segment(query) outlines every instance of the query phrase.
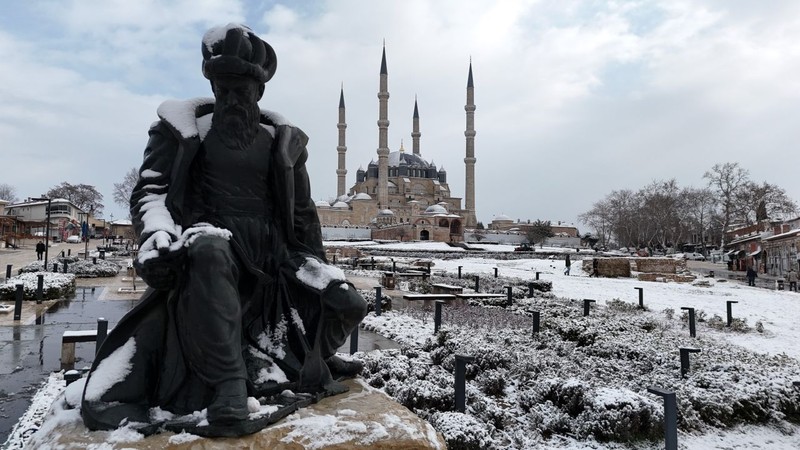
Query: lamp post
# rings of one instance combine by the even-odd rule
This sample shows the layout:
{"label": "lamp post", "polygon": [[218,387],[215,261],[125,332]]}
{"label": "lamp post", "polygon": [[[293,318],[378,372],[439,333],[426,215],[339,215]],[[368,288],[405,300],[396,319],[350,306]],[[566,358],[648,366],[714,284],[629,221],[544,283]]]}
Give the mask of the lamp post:
{"label": "lamp post", "polygon": [[46,238],[44,264],[44,271],[47,271],[48,256],[48,252],[50,243],[50,233],[51,211],[51,203],[52,199],[50,198],[40,197],[42,198],[32,198],[32,200],[37,201],[47,201],[46,220],[47,220],[46,227]]}

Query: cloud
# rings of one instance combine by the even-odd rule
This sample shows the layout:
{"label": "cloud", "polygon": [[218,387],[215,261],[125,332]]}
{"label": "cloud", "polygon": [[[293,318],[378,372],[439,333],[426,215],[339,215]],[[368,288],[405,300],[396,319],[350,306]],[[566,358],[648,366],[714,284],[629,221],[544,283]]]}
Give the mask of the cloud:
{"label": "cloud", "polygon": [[[210,95],[208,84],[200,73],[199,42],[205,29],[217,23],[246,22],[276,49],[279,64],[261,106],[279,111],[308,132],[312,193],[316,199],[334,197],[339,89],[343,83],[347,108],[348,186],[353,185],[356,169],[376,157],[378,69],[385,38],[389,74],[390,149],[398,150],[401,138],[409,149],[414,98],[419,101],[423,156],[446,168],[453,194],[464,195],[465,91],[469,59],[473,62],[476,104],[477,207],[479,220],[486,222],[500,212],[518,219],[572,220],[613,189],[637,189],[654,179],[675,178],[683,185],[702,185],[702,173],[717,162],[739,161],[755,178],[783,186],[794,199],[800,197],[800,182],[791,163],[800,93],[800,4],[790,1],[771,2],[769,8],[743,1],[560,2],[551,0],[507,2],[449,1],[364,2],[354,0],[256,4],[224,1],[124,2],[87,2],[75,0],[19,5],[0,33],[0,55],[13,71],[0,71],[0,137],[21,150],[6,162],[31,169],[42,187],[17,188],[22,195],[37,195],[71,175],[81,182],[109,186],[103,191],[110,203],[110,184],[139,162],[148,126],[161,99]],[[29,176],[15,175],[9,182],[33,187]],[[66,168],[49,168],[57,160]]]}

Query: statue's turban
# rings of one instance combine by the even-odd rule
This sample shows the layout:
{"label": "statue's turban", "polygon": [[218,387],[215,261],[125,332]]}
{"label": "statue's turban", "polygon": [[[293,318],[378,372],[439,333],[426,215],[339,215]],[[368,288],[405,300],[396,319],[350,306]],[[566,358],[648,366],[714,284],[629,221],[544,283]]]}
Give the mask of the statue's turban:
{"label": "statue's turban", "polygon": [[277,64],[276,55],[272,47],[253,33],[251,29],[246,26],[237,24],[227,24],[229,25],[212,28],[205,33],[202,43],[203,62],[202,67],[204,76],[210,80],[219,75],[234,75],[251,77],[265,83],[273,77]]}

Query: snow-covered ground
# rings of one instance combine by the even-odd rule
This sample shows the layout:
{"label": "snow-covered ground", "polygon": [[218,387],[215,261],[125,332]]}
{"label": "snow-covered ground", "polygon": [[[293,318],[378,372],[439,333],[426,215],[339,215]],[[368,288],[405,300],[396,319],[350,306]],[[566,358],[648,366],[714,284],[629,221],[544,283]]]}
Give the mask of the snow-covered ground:
{"label": "snow-covered ground", "polygon": [[[800,357],[800,326],[796,323],[800,317],[800,293],[748,287],[737,281],[703,278],[707,286],[685,283],[642,282],[632,279],[589,278],[581,269],[581,256],[573,253],[571,276],[564,275],[564,261],[560,259],[528,259],[506,260],[489,256],[449,259],[436,258],[439,251],[458,252],[454,248],[438,243],[352,243],[380,250],[404,250],[416,252],[430,252],[434,273],[457,273],[460,265],[464,274],[480,274],[482,279],[489,280],[497,267],[501,277],[517,278],[525,281],[535,279],[535,272],[540,272],[540,279],[552,281],[554,297],[561,299],[595,299],[598,305],[606,305],[615,298],[632,304],[639,302],[636,287],[644,287],[644,302],[648,310],[636,316],[636,320],[664,321],[665,309],[673,309],[676,317],[680,316],[682,307],[692,307],[704,312],[707,320],[715,315],[726,318],[726,301],[734,301],[733,314],[735,318],[744,319],[749,327],[755,328],[757,323],[763,324],[763,332],[753,330],[743,333],[710,327],[707,321],[698,323],[697,332],[705,345],[718,340],[721,347],[730,344],[758,354],[769,356],[786,355],[792,360],[773,381],[776,385],[800,377],[797,362]],[[728,428],[707,427],[690,431],[681,430],[679,437],[680,448],[694,450],[717,449],[757,449],[787,450],[800,448],[800,427],[785,421],[776,426],[774,420],[768,425],[738,425]],[[371,312],[365,324],[407,345],[422,348],[432,333],[433,326],[430,316],[409,315],[396,310],[376,319]],[[624,448],[653,449],[663,448],[663,441],[645,441],[634,444],[621,444],[575,439],[566,434],[554,436],[547,441],[547,448],[575,450],[587,448],[620,450]],[[602,400],[600,393],[608,393],[601,386],[587,386],[584,393],[596,403]],[[688,333],[676,318],[674,327],[666,332],[673,340],[678,336],[685,338]],[[40,419],[43,406],[52,403],[52,396],[45,395],[31,407],[41,412],[33,415]],[[625,392],[641,404],[661,404],[658,400]],[[513,246],[479,245],[487,251],[513,251]],[[442,414],[426,418],[435,424],[454,419]],[[668,367],[659,369],[663,378],[671,376]],[[759,380],[770,379],[770,372],[758,375]],[[712,357],[713,349],[705,348],[703,356]],[[478,387],[468,387],[468,392],[478,392]],[[628,349],[627,343],[619,342],[620,348]],[[436,383],[434,377],[424,383]],[[447,378],[447,372],[436,377]],[[547,417],[538,410],[539,417]],[[31,428],[23,424],[20,429]]]}

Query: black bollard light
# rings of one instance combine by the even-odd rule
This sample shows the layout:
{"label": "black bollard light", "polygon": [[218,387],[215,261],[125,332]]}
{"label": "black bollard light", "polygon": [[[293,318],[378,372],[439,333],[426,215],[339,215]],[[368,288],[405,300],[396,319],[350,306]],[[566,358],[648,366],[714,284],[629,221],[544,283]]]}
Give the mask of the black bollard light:
{"label": "black bollard light", "polygon": [[104,318],[100,317],[97,321],[97,325],[96,348],[96,354],[98,353],[102,344],[107,337],[108,329],[108,321]]}
{"label": "black bollard light", "polygon": [[434,334],[437,334],[441,327],[442,317],[442,307],[445,302],[442,300],[435,300],[434,323]]}
{"label": "black bollard light", "polygon": [[37,277],[37,298],[36,302],[37,304],[41,304],[43,299],[43,291],[44,275],[42,274],[38,274]]}
{"label": "black bollard light", "polygon": [[68,249],[67,252],[67,256],[71,256],[71,249]]}
{"label": "black bollard light", "polygon": [[498,278],[498,269],[496,266],[494,269],[494,277],[497,278]]}
{"label": "black bollard light", "polygon": [[351,355],[357,352],[358,350],[358,342],[359,326],[356,326],[351,333],[350,338],[350,353]]}
{"label": "black bollard light", "polygon": [[512,286],[505,286],[505,287],[507,291],[507,300],[508,306],[511,306],[513,304],[512,293]]}
{"label": "black bollard light", "polygon": [[685,377],[686,373],[688,373],[690,369],[690,365],[689,354],[692,353],[698,353],[702,350],[698,348],[686,348],[682,347],[679,348],[680,354],[680,362],[681,378]]}
{"label": "black bollard light", "polygon": [[532,332],[534,336],[540,332],[540,312],[538,311],[533,311],[533,321]]}
{"label": "black bollard light", "polygon": [[458,266],[458,279],[461,279],[462,277],[462,267],[464,266]]}
{"label": "black bollard light", "polygon": [[73,369],[66,372],[65,371],[64,377],[67,386],[81,378],[81,375],[79,371]]}
{"label": "black bollard light", "polygon": [[62,258],[65,257],[65,253],[62,249],[61,256]]}
{"label": "black bollard light", "polygon": [[14,317],[13,320],[17,321],[21,320],[22,304],[24,292],[24,284],[16,284]]}
{"label": "black bollard light", "polygon": [[677,404],[675,392],[666,390],[659,387],[650,387],[646,390],[653,394],[661,396],[664,400],[664,426],[666,450],[678,450],[677,437]]}
{"label": "black bollard light", "polygon": [[528,285],[528,290],[529,290],[528,294],[528,298],[533,298],[534,294],[534,287],[535,283],[531,282],[529,282]]}
{"label": "black bollard light", "polygon": [[643,288],[641,287],[634,287],[634,289],[638,290],[639,306],[640,309],[644,309],[644,301]]}
{"label": "black bollard light", "polygon": [[105,251],[103,250],[102,249],[99,253],[99,255],[101,260],[105,260]]}
{"label": "black bollard light", "polygon": [[696,337],[695,316],[695,308],[687,307],[683,307],[680,309],[688,311],[689,319],[689,326],[690,336],[692,337]]}
{"label": "black bollard light", "polygon": [[597,301],[595,300],[589,299],[585,299],[583,300],[584,304],[584,310],[583,314],[585,318],[586,317],[590,315],[589,314],[591,303],[595,303]]}
{"label": "black bollard light", "polygon": [[471,356],[461,355],[456,355],[455,358],[456,365],[455,370],[455,410],[461,412],[465,412],[466,398],[465,386],[466,364],[474,361],[475,358]]}
{"label": "black bollard light", "polygon": [[392,271],[393,273],[396,272],[396,261],[392,260]]}
{"label": "black bollard light", "polygon": [[6,268],[6,280],[10,279],[12,274],[12,267],[14,267],[10,264],[8,264]]}
{"label": "black bollard light", "polygon": [[334,253],[333,256],[333,264],[336,265],[336,253]]}
{"label": "black bollard light", "polygon": [[375,268],[375,262],[374,257],[371,257],[370,260],[370,270],[374,270]]}
{"label": "black bollard light", "polygon": [[732,304],[737,303],[739,302],[737,301],[727,301],[727,326],[731,328],[733,318],[732,315]]}
{"label": "black bollard light", "polygon": [[539,280],[540,278],[540,272],[535,272],[535,280]]}
{"label": "black bollard light", "polygon": [[474,289],[477,294],[479,291],[479,277],[477,274],[474,278],[475,282],[475,287]]}
{"label": "black bollard light", "polygon": [[375,286],[375,312],[376,316],[380,316],[382,311],[381,309],[382,291],[381,286]]}
{"label": "black bollard light", "polygon": [[97,257],[93,257],[92,261],[94,262],[92,263],[96,265],[97,263]]}
{"label": "black bollard light", "polygon": [[63,269],[63,273],[68,273],[68,261],[64,261],[63,264],[64,268]]}
{"label": "black bollard light", "polygon": [[58,271],[58,263],[53,263],[53,273],[57,273]]}

